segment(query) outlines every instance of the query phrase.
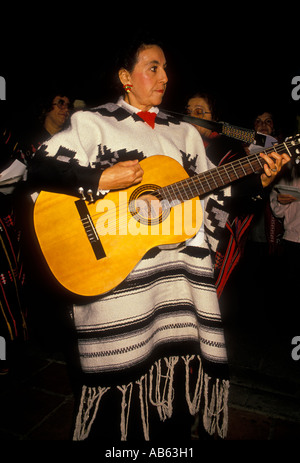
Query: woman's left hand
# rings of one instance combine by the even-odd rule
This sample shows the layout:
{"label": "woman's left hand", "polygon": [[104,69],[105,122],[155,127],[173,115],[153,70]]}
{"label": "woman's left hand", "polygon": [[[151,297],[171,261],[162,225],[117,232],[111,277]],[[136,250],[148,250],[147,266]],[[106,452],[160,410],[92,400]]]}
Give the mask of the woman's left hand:
{"label": "woman's left hand", "polygon": [[264,188],[270,185],[274,180],[285,164],[290,161],[290,157],[285,152],[281,155],[275,152],[271,152],[269,156],[264,153],[260,153],[260,156],[265,160],[266,164],[264,164],[264,172],[261,176],[261,181]]}

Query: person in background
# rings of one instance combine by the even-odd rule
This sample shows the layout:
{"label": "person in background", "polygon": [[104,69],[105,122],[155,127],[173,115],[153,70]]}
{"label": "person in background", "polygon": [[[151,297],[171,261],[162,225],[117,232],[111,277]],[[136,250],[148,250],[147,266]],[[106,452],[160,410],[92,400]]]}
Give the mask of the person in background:
{"label": "person in background", "polygon": [[14,204],[14,194],[16,185],[23,177],[26,168],[23,162],[22,154],[19,150],[18,143],[9,129],[3,127],[0,131],[0,247],[0,336],[4,338],[6,343],[6,359],[1,359],[0,366],[0,375],[8,374],[18,353],[18,348],[22,343],[28,339],[27,314],[27,308],[24,290],[25,280],[23,257],[21,250],[20,239],[20,231],[17,226]]}
{"label": "person in background", "polygon": [[[201,135],[208,156],[219,163],[224,162],[223,157],[226,156],[226,162],[241,156],[245,156],[246,153],[245,148],[243,143],[233,138],[228,137],[211,129],[195,124],[194,126]],[[212,92],[200,91],[192,94],[187,100],[186,109],[186,113],[191,116],[207,121],[218,122],[219,120],[219,111],[216,98]]]}
{"label": "person in background", "polygon": [[[217,121],[218,119],[217,111],[216,106],[216,99],[211,93],[199,91],[190,96],[187,101],[186,107],[186,111],[188,115],[209,121]],[[209,129],[198,125],[194,125],[202,137],[204,144],[208,144],[209,139],[217,135],[216,133]]]}
{"label": "person in background", "polygon": [[[251,213],[253,209],[253,204],[251,200],[249,203],[249,195],[243,191],[248,190],[251,184],[251,179],[246,178],[236,184],[232,188],[231,213],[219,239],[215,269],[216,284],[221,306],[224,307],[224,318],[226,312],[228,314],[228,305],[232,306],[232,294],[224,291],[225,287],[228,287],[228,282],[243,253],[244,246],[253,215]],[[195,124],[194,126],[201,135],[205,148],[207,157],[213,165],[221,166],[222,165],[244,157],[246,154],[244,143],[233,138],[224,135],[205,127]],[[186,107],[186,111],[188,115],[207,121],[218,122],[219,118],[219,111],[216,98],[212,93],[204,91],[197,91],[190,96],[187,100]]]}
{"label": "person in background", "polygon": [[[239,286],[240,298],[244,299],[243,294],[249,294],[245,300],[244,323],[251,329],[261,330],[263,336],[263,327],[269,318],[274,306],[276,302],[276,295],[271,301],[264,291],[264,286],[266,283],[271,284],[275,277],[277,265],[278,256],[280,252],[280,240],[283,232],[282,221],[275,217],[270,208],[270,195],[271,189],[267,187],[262,201],[258,201],[255,206],[253,217],[247,238],[240,276]],[[250,154],[269,148],[278,143],[277,132],[277,128],[278,122],[275,123],[274,113],[267,108],[267,110],[262,109],[257,111],[255,117],[253,117],[253,126],[258,135],[258,144],[251,144],[248,148]],[[256,324],[257,316],[261,317],[261,324]],[[261,294],[261,298],[257,301],[257,294]]]}
{"label": "person in background", "polygon": [[[280,336],[284,336],[287,349],[288,354],[291,341],[294,336],[299,335],[300,325],[300,312],[297,301],[299,297],[300,265],[300,171],[298,163],[294,163],[292,166],[288,165],[281,173],[278,183],[275,184],[270,193],[270,204],[272,212],[277,219],[283,221],[283,232],[281,242],[281,253],[279,257],[279,265],[277,266],[278,286],[280,289],[277,299],[277,309],[275,312]],[[284,318],[282,315],[282,309],[284,306]],[[291,188],[290,192],[287,188]]]}
{"label": "person in background", "polygon": [[[24,183],[21,182],[16,191],[15,212],[18,225],[22,231],[21,238],[21,246],[23,253],[26,276],[25,292],[27,311],[27,322],[29,338],[34,342],[38,342],[45,350],[52,351],[62,349],[64,335],[60,331],[63,321],[61,317],[62,312],[60,302],[53,291],[44,284],[44,268],[41,261],[37,264],[39,252],[33,228],[33,200],[24,193]],[[19,145],[27,167],[37,150],[44,142],[67,127],[73,107],[73,99],[65,88],[57,85],[49,89],[49,94],[38,97],[35,108],[36,117],[28,120],[20,130]],[[56,337],[52,335],[56,330]]]}
{"label": "person in background", "polygon": [[[24,200],[22,180],[26,178],[27,163],[39,146],[53,135],[66,127],[72,108],[72,99],[66,95],[65,91],[56,89],[46,97],[40,105],[39,115],[37,123],[24,131],[20,130],[4,128],[0,129],[0,172],[17,179],[8,185],[0,183],[1,222],[0,271],[1,276],[0,323],[0,335],[5,338],[7,346],[7,359],[5,367],[2,361],[2,374],[9,372],[9,368],[18,354],[17,346],[24,340],[28,341],[34,332],[38,333],[41,322],[41,303],[38,295],[42,290],[43,286],[38,287],[38,276],[33,272],[31,263],[34,258],[30,252],[28,256],[28,242],[34,238],[28,220],[32,213],[32,206],[30,202]],[[52,326],[49,327],[49,339],[52,335]],[[43,306],[45,311],[47,305],[44,300]]]}
{"label": "person in background", "polygon": [[37,119],[33,121],[31,126],[29,127],[25,123],[25,131],[21,129],[20,144],[26,159],[31,157],[42,143],[66,127],[68,123],[73,107],[73,100],[66,90],[58,88],[57,89],[51,90],[47,96],[41,97],[36,110],[38,113]]}
{"label": "person in background", "polygon": [[[265,261],[269,261],[269,256],[275,255],[277,251],[278,240],[283,232],[281,222],[277,220],[271,213],[269,197],[268,195],[263,203],[260,203],[254,219],[252,223],[248,239],[253,245],[250,252],[262,257]],[[254,144],[249,147],[250,154],[256,152],[260,149],[269,148],[274,144],[279,142],[276,131],[273,113],[269,111],[260,111],[254,120],[254,128],[256,132],[267,136],[266,140],[262,142],[261,146]]]}
{"label": "person in background", "polygon": [[256,117],[254,121],[254,127],[255,131],[266,135],[275,136],[275,130],[273,116],[271,112],[262,112],[261,114],[259,113]]}
{"label": "person in background", "polygon": [[70,111],[72,107],[70,100],[67,96],[63,95],[56,95],[51,103],[50,108],[45,108],[42,116],[44,120],[43,122],[43,126],[47,133],[51,136],[63,129],[66,125],[67,122],[70,115]]}

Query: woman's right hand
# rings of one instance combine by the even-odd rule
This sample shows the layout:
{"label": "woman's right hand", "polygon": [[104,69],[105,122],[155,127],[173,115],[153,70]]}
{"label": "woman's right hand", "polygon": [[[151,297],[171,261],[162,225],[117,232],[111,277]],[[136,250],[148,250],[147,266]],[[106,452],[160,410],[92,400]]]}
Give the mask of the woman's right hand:
{"label": "woman's right hand", "polygon": [[99,183],[99,190],[118,190],[130,187],[130,186],[135,185],[141,182],[143,178],[143,171],[138,160],[130,160],[126,161],[120,162],[113,166],[108,168],[102,172]]}

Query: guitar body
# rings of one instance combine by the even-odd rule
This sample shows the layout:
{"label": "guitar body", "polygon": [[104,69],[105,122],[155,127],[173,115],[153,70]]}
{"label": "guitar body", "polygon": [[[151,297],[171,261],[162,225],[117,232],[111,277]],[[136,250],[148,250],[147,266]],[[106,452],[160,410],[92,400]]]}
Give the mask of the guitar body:
{"label": "guitar body", "polygon": [[176,183],[189,177],[183,167],[176,161],[168,157],[159,155],[150,157],[140,162],[144,172],[143,182],[138,185],[119,191],[112,191],[103,198],[93,202],[66,195],[43,191],[38,196],[34,209],[34,227],[41,250],[51,271],[60,284],[73,293],[84,296],[95,296],[103,294],[114,288],[123,281],[139,262],[149,249],[161,245],[172,245],[183,242],[196,234],[202,224],[202,213],[200,199],[196,197],[175,205],[160,195],[160,188]]}

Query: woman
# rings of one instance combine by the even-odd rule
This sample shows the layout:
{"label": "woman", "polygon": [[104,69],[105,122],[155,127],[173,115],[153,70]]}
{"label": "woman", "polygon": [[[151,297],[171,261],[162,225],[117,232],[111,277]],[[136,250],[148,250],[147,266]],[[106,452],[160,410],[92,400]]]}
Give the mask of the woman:
{"label": "woman", "polygon": [[[195,117],[209,121],[218,121],[215,98],[211,94],[204,92],[196,92],[189,98],[186,107],[187,113],[193,117]],[[203,138],[204,142],[209,140],[211,136],[214,132],[208,128],[197,125],[195,127]]]}
{"label": "woman", "polygon": [[254,123],[254,127],[255,131],[266,135],[274,136],[275,134],[273,115],[269,112],[260,112],[256,117]]}
{"label": "woman", "polygon": [[[216,202],[212,196],[205,199],[205,224],[195,237],[180,247],[166,248],[162,246],[147,253],[122,284],[95,301],[73,306],[73,316],[78,338],[78,348],[84,383],[79,399],[74,435],[75,441],[89,438],[120,439],[190,438],[191,417],[201,410],[205,429],[212,435],[215,431],[222,437],[226,436],[228,387],[227,360],[223,332],[213,274],[212,254],[216,247],[214,206]],[[201,138],[194,127],[166,115],[158,109],[167,86],[166,61],[164,52],[157,44],[141,42],[124,58],[119,67],[118,75],[126,94],[115,103],[110,103],[88,111],[79,112],[72,116],[70,128],[56,135],[41,147],[37,154],[29,176],[34,186],[75,194],[90,189],[94,197],[103,196],[110,190],[119,190],[140,183],[144,175],[140,161],[152,155],[161,154],[177,160],[191,175],[209,168]],[[285,160],[275,153],[273,159],[266,157],[267,166],[261,178],[260,187],[269,183]],[[56,177],[49,176],[50,168]]]}
{"label": "woman", "polygon": [[[209,158],[215,164],[219,164],[230,161],[233,157],[240,156],[245,156],[246,152],[241,142],[238,141],[232,138],[227,137],[200,125],[195,125],[203,140],[204,145],[206,149],[206,153]],[[195,93],[190,97],[188,99],[186,107],[187,113],[193,117],[194,117],[208,121],[217,122],[219,121],[217,105],[215,98],[212,94],[200,91]]]}
{"label": "woman", "polygon": [[[284,175],[281,175],[279,182],[273,188],[270,194],[270,205],[272,212],[276,218],[283,221],[283,231],[281,243],[281,253],[279,263],[280,284],[283,289],[280,294],[276,299],[278,306],[276,313],[278,314],[278,327],[280,327],[280,335],[285,337],[286,345],[290,345],[292,338],[296,335],[299,330],[300,320],[300,313],[296,302],[298,299],[299,293],[298,289],[299,281],[300,235],[299,237],[300,213],[299,191],[300,185],[300,170],[296,162],[290,169],[286,169]],[[281,316],[282,307],[285,307],[285,313],[284,317]],[[291,359],[289,354],[289,360]]]}
{"label": "woman", "polygon": [[[20,181],[16,195],[19,198],[15,205],[16,211],[16,216],[22,229],[21,242],[26,243],[23,247],[24,260],[26,277],[25,290],[26,304],[28,308],[28,326],[30,326],[29,337],[41,340],[48,346],[52,346],[52,338],[53,326],[57,326],[57,322],[53,316],[53,302],[50,292],[45,298],[45,288],[42,277],[40,279],[41,272],[40,268],[36,269],[34,263],[34,254],[31,248],[31,243],[33,236],[31,228],[32,224],[28,222],[28,217],[32,217],[32,201],[25,196],[22,191],[23,185]],[[34,120],[27,121],[24,117],[24,126],[20,137],[19,144],[27,166],[37,150],[45,141],[49,139],[55,134],[67,127],[73,105],[71,98],[64,88],[56,87],[48,90],[50,92],[42,97],[35,111],[37,113]],[[51,313],[51,324],[46,315]],[[39,310],[41,305],[43,305],[43,311]]]}
{"label": "woman", "polygon": [[73,108],[73,103],[71,97],[67,96],[65,90],[61,88],[55,88],[50,90],[48,95],[42,98],[36,109],[38,113],[35,121],[31,122],[30,128],[25,120],[25,127],[22,132],[20,143],[26,158],[31,158],[41,144],[55,134],[66,128]]}
{"label": "woman", "polygon": [[[223,306],[223,300],[229,299],[224,294],[224,290],[233,271],[238,263],[243,252],[244,245],[249,227],[253,217],[253,211],[255,202],[250,199],[255,188],[252,177],[247,177],[232,186],[232,195],[235,199],[231,200],[230,209],[230,214],[219,241],[216,255],[215,268],[216,286],[221,306]],[[246,156],[246,152],[243,144],[239,141],[198,125],[194,125],[202,137],[206,152],[206,156],[213,165],[219,166]],[[215,122],[219,121],[217,105],[215,98],[211,93],[200,91],[193,94],[188,98],[186,108],[188,114],[197,118]],[[226,311],[228,314],[228,308],[226,307]]]}

